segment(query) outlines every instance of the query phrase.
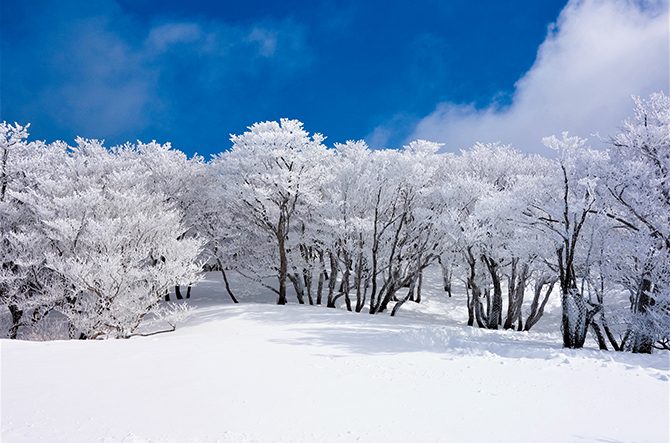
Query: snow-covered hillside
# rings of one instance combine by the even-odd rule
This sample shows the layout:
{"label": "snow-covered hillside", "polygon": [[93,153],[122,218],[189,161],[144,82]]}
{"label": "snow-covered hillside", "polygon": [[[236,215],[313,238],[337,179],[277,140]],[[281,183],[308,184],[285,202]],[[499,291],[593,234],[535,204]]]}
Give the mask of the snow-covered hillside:
{"label": "snow-covered hillside", "polygon": [[2,442],[208,442],[212,441],[235,442],[412,442],[668,442],[670,360],[667,352],[645,355],[584,350],[563,350],[556,325],[557,311],[551,308],[532,333],[481,330],[464,326],[466,313],[462,290],[450,299],[440,290],[437,276],[428,279],[422,304],[406,303],[395,318],[351,313],[340,310],[297,305],[275,306],[274,297],[238,280],[235,285],[242,302],[232,305],[215,273],[195,287],[190,303],[197,307],[190,318],[173,333],[125,340],[33,342],[2,340]]}

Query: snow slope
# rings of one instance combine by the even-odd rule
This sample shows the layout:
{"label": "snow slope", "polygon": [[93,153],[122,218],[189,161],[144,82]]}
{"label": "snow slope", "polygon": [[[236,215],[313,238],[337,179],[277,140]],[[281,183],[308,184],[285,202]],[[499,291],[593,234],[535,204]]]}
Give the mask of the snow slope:
{"label": "snow slope", "polygon": [[429,278],[422,305],[407,302],[396,318],[299,305],[277,306],[269,303],[272,298],[247,283],[236,281],[243,303],[231,305],[214,273],[193,290],[194,314],[174,333],[127,340],[31,342],[1,340],[2,442],[211,442],[371,442],[669,442],[670,364],[668,352],[645,356],[592,350],[563,351],[555,326],[556,312],[549,312],[538,332],[524,333],[481,330],[465,327],[462,294],[449,299],[440,291],[437,277]]}

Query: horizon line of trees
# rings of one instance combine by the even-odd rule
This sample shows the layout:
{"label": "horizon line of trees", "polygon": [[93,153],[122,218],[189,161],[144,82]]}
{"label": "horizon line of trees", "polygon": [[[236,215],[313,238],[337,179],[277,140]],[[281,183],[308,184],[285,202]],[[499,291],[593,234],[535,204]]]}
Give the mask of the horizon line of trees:
{"label": "horizon line of trees", "polygon": [[[275,292],[278,304],[287,304],[289,286],[300,303],[394,316],[406,301],[420,302],[424,269],[439,262],[448,296],[456,279],[465,282],[469,325],[481,328],[529,331],[541,318],[554,287],[562,300],[561,332],[565,348],[582,348],[590,332],[600,349],[645,353],[670,348],[670,97],[658,92],[647,99],[634,98],[634,111],[603,151],[589,148],[584,139],[563,134],[542,140],[556,155],[552,158],[522,153],[506,144],[478,144],[459,153],[439,153],[443,145],[418,139],[397,150],[371,150],[364,141],[350,141],[327,148],[322,134],[309,134],[298,120],[255,123],[243,134],[231,136],[232,148],[206,161],[200,156],[189,158],[168,144],[137,142],[106,149],[100,141],[78,138],[75,145],[28,141],[27,126],[0,124],[0,299],[9,319],[8,337],[39,327],[49,337],[51,324],[67,325],[69,338],[131,337],[147,318],[158,317],[173,325],[184,310],[164,302],[171,294],[182,299],[181,286],[187,286],[186,298],[204,268],[219,270],[232,301],[238,301],[228,283],[227,272],[233,270]],[[276,285],[267,284],[267,274],[276,276]]]}

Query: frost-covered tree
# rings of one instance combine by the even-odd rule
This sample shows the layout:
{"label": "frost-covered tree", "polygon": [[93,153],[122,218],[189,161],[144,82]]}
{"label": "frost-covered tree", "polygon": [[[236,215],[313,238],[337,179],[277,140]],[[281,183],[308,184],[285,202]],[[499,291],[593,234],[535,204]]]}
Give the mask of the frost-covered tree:
{"label": "frost-covered tree", "polygon": [[650,353],[654,345],[664,347],[670,346],[670,98],[661,92],[651,95],[646,101],[636,97],[633,116],[624,122],[620,133],[611,138],[611,161],[606,165],[599,191],[607,205],[603,213],[610,218],[617,228],[617,235],[609,236],[609,248],[618,251],[611,258],[608,277],[625,287],[631,295],[631,316],[627,339],[623,344],[634,352]]}
{"label": "frost-covered tree", "polygon": [[201,268],[196,262],[202,243],[196,238],[184,238],[180,212],[165,201],[165,196],[147,188],[147,172],[131,157],[125,155],[128,148],[106,149],[99,141],[77,139],[77,145],[68,150],[61,163],[54,166],[53,173],[41,178],[39,187],[25,197],[45,226],[44,233],[51,247],[45,254],[45,267],[61,276],[65,283],[58,311],[69,320],[72,331],[88,338],[103,336],[128,337],[135,331],[147,314],[156,308],[170,286],[195,281]]}
{"label": "frost-covered tree", "polygon": [[[0,133],[0,301],[10,314],[9,336],[52,315],[65,316],[74,335],[126,337],[132,335],[144,318],[156,309],[172,288],[181,299],[180,285],[194,282],[202,265],[220,271],[231,299],[237,302],[226,276],[231,269],[277,293],[277,303],[286,304],[288,285],[293,285],[298,302],[394,315],[408,301],[420,302],[424,268],[438,261],[442,267],[445,289],[450,295],[454,278],[465,282],[470,325],[493,329],[530,330],[540,319],[554,287],[560,287],[563,345],[574,349],[584,346],[589,330],[600,348],[650,353],[653,347],[670,347],[670,153],[670,98],[656,93],[647,100],[635,99],[635,113],[612,140],[610,151],[591,150],[579,137],[547,137],[545,144],[556,151],[557,159],[525,155],[506,145],[480,144],[458,154],[439,154],[440,144],[417,140],[398,150],[371,151],[363,141],[350,141],[327,149],[320,134],[309,135],[298,120],[256,123],[247,132],[231,137],[232,149],[207,162],[198,156],[189,158],[168,144],[138,142],[108,149],[95,140],[78,139],[75,148],[59,143],[27,142],[26,127],[2,123]],[[629,309],[620,310],[622,294],[630,297]]]}
{"label": "frost-covered tree", "polygon": [[[27,126],[11,125],[4,122],[0,124],[0,303],[9,310],[11,323],[8,333],[9,338],[16,338],[20,325],[30,325],[40,320],[52,307],[59,296],[58,291],[61,281],[59,276],[44,266],[44,252],[49,250],[50,246],[44,234],[44,224],[27,198],[30,192],[40,188],[42,178],[52,170],[53,166],[62,163],[63,151],[59,145],[48,146],[41,142],[27,142]],[[32,315],[27,319],[25,314],[32,310]]]}
{"label": "frost-covered tree", "polygon": [[537,194],[526,214],[529,218],[529,224],[543,232],[552,243],[555,251],[555,264],[558,270],[558,280],[561,292],[562,316],[561,328],[564,346],[570,348],[583,348],[591,320],[599,308],[590,302],[582,290],[581,280],[586,276],[582,253],[587,247],[587,223],[595,216],[597,207],[597,194],[595,189],[598,181],[597,168],[607,157],[606,153],[587,148],[584,139],[563,133],[561,139],[554,136],[543,139],[545,145],[557,152],[556,173],[547,177],[545,191]]}
{"label": "frost-covered tree", "polygon": [[[335,308],[337,300],[343,297],[348,308],[352,306],[350,294],[355,293],[356,300],[354,308],[359,313],[366,304],[372,279],[373,219],[374,191],[382,179],[381,171],[373,158],[373,154],[364,141],[349,141],[343,144],[336,144],[334,151],[334,177],[325,188],[325,203],[321,209],[325,226],[322,231],[322,242],[324,246],[324,254],[320,259],[323,263],[324,272],[319,277],[328,275],[327,288],[322,288],[327,294],[327,305]],[[341,277],[341,283],[338,288],[337,278]]]}
{"label": "frost-covered tree", "polygon": [[[173,148],[170,143],[161,144],[154,141],[147,143],[126,144],[119,153],[138,162],[140,167],[145,173],[144,178],[146,191],[163,195],[165,202],[180,213],[180,220],[184,228],[183,237],[203,236],[208,212],[206,208],[210,207],[208,188],[211,177],[203,158],[197,155],[189,158],[182,152]],[[178,300],[183,298],[180,286],[176,285],[173,293]],[[189,283],[186,293],[186,298],[190,297],[191,286]],[[202,256],[201,260],[205,260],[209,257]]]}
{"label": "frost-covered tree", "polygon": [[[437,214],[444,205],[434,200],[435,175],[440,162],[436,152],[440,145],[423,141],[411,142],[403,150],[370,151],[363,142],[351,142],[336,146],[337,176],[329,190],[330,213],[328,220],[335,234],[333,250],[342,270],[341,291],[336,297],[343,294],[348,306],[349,290],[356,290],[356,310],[361,311],[367,300],[371,314],[387,311],[391,302],[398,300],[396,310],[416,293],[416,300],[420,300],[421,271],[439,255],[436,224]],[[406,297],[399,299],[395,295],[403,286],[410,289]],[[332,280],[328,289],[331,294],[334,284]],[[331,274],[337,273],[337,267],[332,267]]]}
{"label": "frost-covered tree", "polygon": [[[285,304],[289,269],[288,255],[291,231],[298,228],[298,220],[301,214],[307,214],[312,206],[318,206],[321,199],[320,184],[328,174],[328,153],[322,142],[325,138],[319,134],[310,135],[303,128],[303,124],[296,120],[283,119],[279,122],[266,122],[253,124],[245,134],[231,136],[232,149],[218,156],[213,164],[226,179],[225,190],[234,228],[252,232],[248,239],[254,239],[266,242],[258,247],[256,251],[248,251],[254,254],[243,258],[259,257],[267,260],[267,244],[272,246],[271,254],[276,255],[271,266],[278,278],[278,288],[274,289],[278,295],[277,304]],[[251,265],[249,271],[258,274],[264,270]]]}
{"label": "frost-covered tree", "polygon": [[[526,156],[508,146],[497,144],[477,144],[472,148],[448,159],[442,182],[442,196],[449,208],[443,219],[443,241],[449,244],[450,257],[441,257],[441,261],[456,264],[464,276],[468,298],[469,324],[492,329],[505,328],[530,329],[541,317],[548,292],[540,299],[544,287],[550,287],[552,280],[546,272],[544,261],[547,252],[546,243],[540,233],[529,231],[523,223],[524,213],[528,208],[537,189],[536,182],[540,182],[548,167],[547,161],[535,156]],[[538,284],[534,289],[534,296],[527,319],[523,320],[523,309],[526,290],[533,280]]]}

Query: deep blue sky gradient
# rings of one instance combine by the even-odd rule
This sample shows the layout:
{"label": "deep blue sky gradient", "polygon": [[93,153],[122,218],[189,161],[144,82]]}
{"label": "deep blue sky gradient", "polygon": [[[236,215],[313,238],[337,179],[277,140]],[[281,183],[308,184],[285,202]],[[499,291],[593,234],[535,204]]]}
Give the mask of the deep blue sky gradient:
{"label": "deep blue sky gradient", "polygon": [[[377,126],[391,122],[395,130],[388,144],[399,144],[411,131],[413,123],[433,110],[437,103],[446,101],[483,107],[493,102],[507,104],[516,82],[532,65],[540,42],[566,2],[562,0],[373,2],[261,1],[145,0],[37,1],[3,0],[0,20],[1,40],[1,120],[31,122],[32,138],[71,141],[76,135],[106,139],[109,145],[135,139],[169,141],[189,154],[196,152],[207,155],[229,148],[229,133],[240,133],[253,122],[288,117],[301,119],[309,131],[325,133],[328,143],[368,137]],[[180,41],[157,43],[151,36],[167,25],[182,30]]]}

